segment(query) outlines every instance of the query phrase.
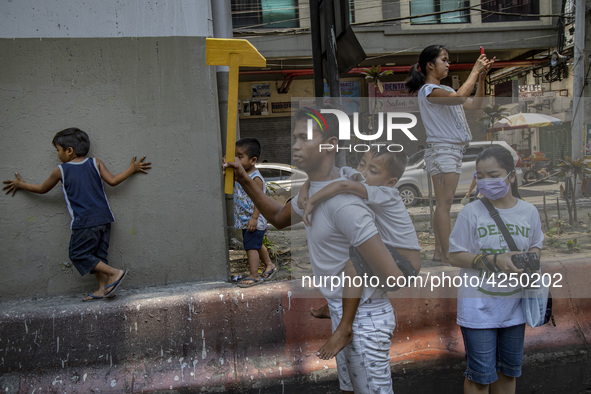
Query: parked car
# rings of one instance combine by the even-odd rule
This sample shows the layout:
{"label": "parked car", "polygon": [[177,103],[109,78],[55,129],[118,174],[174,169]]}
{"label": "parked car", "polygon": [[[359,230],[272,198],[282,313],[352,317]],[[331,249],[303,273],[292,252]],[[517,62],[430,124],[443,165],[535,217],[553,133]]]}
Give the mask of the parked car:
{"label": "parked car", "polygon": [[264,178],[266,183],[269,195],[277,201],[283,204],[298,193],[301,187],[308,178],[306,173],[288,164],[274,163],[257,163],[256,167]]}
{"label": "parked car", "polygon": [[[419,200],[428,198],[428,180],[425,167],[424,150],[414,154],[409,158],[407,166],[404,173],[396,185],[406,206],[413,206],[417,204]],[[472,141],[464,154],[462,162],[462,170],[456,191],[456,197],[463,197],[467,192],[471,183],[475,169],[475,162],[478,154],[488,147],[495,146],[499,146],[505,148],[510,151],[516,164],[517,180],[520,185],[522,181],[522,171],[519,165],[519,157],[516,151],[510,147],[508,143],[504,141]]]}

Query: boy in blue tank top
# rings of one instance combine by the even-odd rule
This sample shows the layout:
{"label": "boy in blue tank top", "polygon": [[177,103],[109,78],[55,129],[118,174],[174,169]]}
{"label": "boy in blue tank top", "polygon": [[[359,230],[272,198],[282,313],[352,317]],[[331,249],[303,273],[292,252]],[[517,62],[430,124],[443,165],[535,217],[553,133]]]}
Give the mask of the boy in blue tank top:
{"label": "boy in blue tank top", "polygon": [[128,272],[108,266],[107,256],[111,224],[114,220],[103,187],[103,181],[112,186],[116,186],[136,172],[146,173],[152,163],[144,163],[145,156],[138,161],[133,157],[130,166],[124,171],[116,175],[111,174],[99,158],[86,157],[90,146],[89,136],[79,128],[68,128],[57,133],[52,142],[57,149],[58,157],[63,164],[55,168],[47,180],[40,184],[25,183],[17,172],[14,180],[4,181],[6,193],[14,195],[19,189],[41,194],[47,193],[61,180],[68,209],[72,218],[71,224],[72,234],[69,247],[69,257],[80,274],[94,273],[100,289],[89,293],[82,301],[100,300],[114,295]]}

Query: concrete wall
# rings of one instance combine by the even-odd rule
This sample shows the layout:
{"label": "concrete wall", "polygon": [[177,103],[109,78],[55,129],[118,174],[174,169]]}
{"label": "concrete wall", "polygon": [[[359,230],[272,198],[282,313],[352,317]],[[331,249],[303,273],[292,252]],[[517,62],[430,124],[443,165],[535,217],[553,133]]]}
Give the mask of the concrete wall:
{"label": "concrete wall", "polygon": [[[214,68],[205,65],[205,37],[46,39],[0,39],[0,176],[9,180],[17,170],[27,182],[43,182],[59,162],[51,140],[56,132],[66,127],[77,126],[88,132],[91,139],[91,155],[101,158],[113,173],[123,171],[129,164],[131,157],[145,155],[154,165],[149,175],[137,174],[115,188],[105,187],[116,220],[111,234],[110,263],[131,270],[125,285],[135,287],[181,282],[227,279],[228,269],[220,161],[221,149]],[[80,277],[68,260],[69,218],[60,185],[44,196],[19,191],[15,197],[0,196],[0,297],[17,297],[90,291],[95,288],[94,276]]]}
{"label": "concrete wall", "polygon": [[165,1],[145,0],[139,1],[105,0],[98,1],[88,0],[73,1],[69,0],[0,0],[0,37],[9,38],[49,38],[126,37],[191,36],[211,36],[212,26],[210,0],[169,0]]}

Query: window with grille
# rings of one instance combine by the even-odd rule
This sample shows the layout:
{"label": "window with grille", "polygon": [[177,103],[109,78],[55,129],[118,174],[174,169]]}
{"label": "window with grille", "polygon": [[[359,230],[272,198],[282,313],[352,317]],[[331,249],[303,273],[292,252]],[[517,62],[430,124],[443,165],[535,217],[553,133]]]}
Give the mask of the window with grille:
{"label": "window with grille", "polygon": [[410,10],[411,16],[418,16],[410,19],[412,24],[442,24],[465,23],[470,23],[469,6],[469,0],[410,0]]}
{"label": "window with grille", "polygon": [[274,29],[299,27],[299,17],[298,13],[297,0],[232,0],[231,3],[233,28]]}
{"label": "window with grille", "polygon": [[539,14],[539,0],[483,0],[482,3],[481,8],[490,12],[482,12],[482,23],[503,22],[524,21],[539,20],[539,17],[535,16],[527,16],[531,14],[535,15]]}

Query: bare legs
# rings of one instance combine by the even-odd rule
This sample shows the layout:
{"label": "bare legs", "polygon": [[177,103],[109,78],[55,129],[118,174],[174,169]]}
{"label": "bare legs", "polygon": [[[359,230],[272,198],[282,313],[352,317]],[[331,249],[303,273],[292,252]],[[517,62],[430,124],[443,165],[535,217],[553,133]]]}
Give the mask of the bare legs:
{"label": "bare legs", "polygon": [[253,285],[263,280],[263,278],[259,275],[258,271],[260,262],[261,261],[265,264],[265,268],[264,272],[268,273],[275,269],[275,265],[271,261],[266,247],[262,244],[261,249],[250,249],[246,251],[249,267],[250,274],[239,282],[244,287],[248,287],[249,285]]}
{"label": "bare legs", "polygon": [[267,248],[263,245],[259,251],[260,260],[265,264],[265,268],[263,272],[266,273],[270,272],[276,267],[272,262],[269,255]]}
{"label": "bare legs", "polygon": [[311,315],[316,318],[325,318],[329,319],[330,317],[330,313],[328,308],[328,304],[325,303],[324,305],[316,309],[312,308],[310,310]]}
{"label": "bare legs", "polygon": [[516,388],[516,378],[512,377],[508,377],[500,372],[497,372],[498,378],[495,382],[489,385],[484,385],[468,380],[468,378],[465,378],[464,385],[464,394],[481,394],[479,393],[488,394],[489,392],[489,386],[490,386],[490,394],[515,394]]}
{"label": "bare legs", "polygon": [[[327,342],[318,350],[317,355],[320,359],[328,360],[334,357],[346,346],[352,341],[352,330],[353,324],[359,304],[361,295],[363,288],[359,287],[344,286],[342,300],[342,317],[337,327]],[[345,267],[345,275],[351,278],[355,277],[357,273],[350,259]]]}
{"label": "bare legs", "polygon": [[[94,269],[96,278],[99,286],[99,289],[92,293],[96,297],[104,297],[106,294],[105,288],[118,280],[120,280],[124,273],[124,271],[112,267],[101,261],[96,265]],[[87,301],[93,298],[95,298],[89,295],[83,300]]]}
{"label": "bare legs", "polygon": [[507,376],[499,372],[497,372],[498,380],[491,384],[491,394],[515,394],[516,390],[516,378]]}
{"label": "bare legs", "polygon": [[436,249],[434,258],[440,257],[443,263],[449,264],[449,237],[451,233],[451,221],[450,212],[455,192],[460,176],[458,173],[444,173],[431,176],[435,195],[436,205],[433,224],[435,233]]}

